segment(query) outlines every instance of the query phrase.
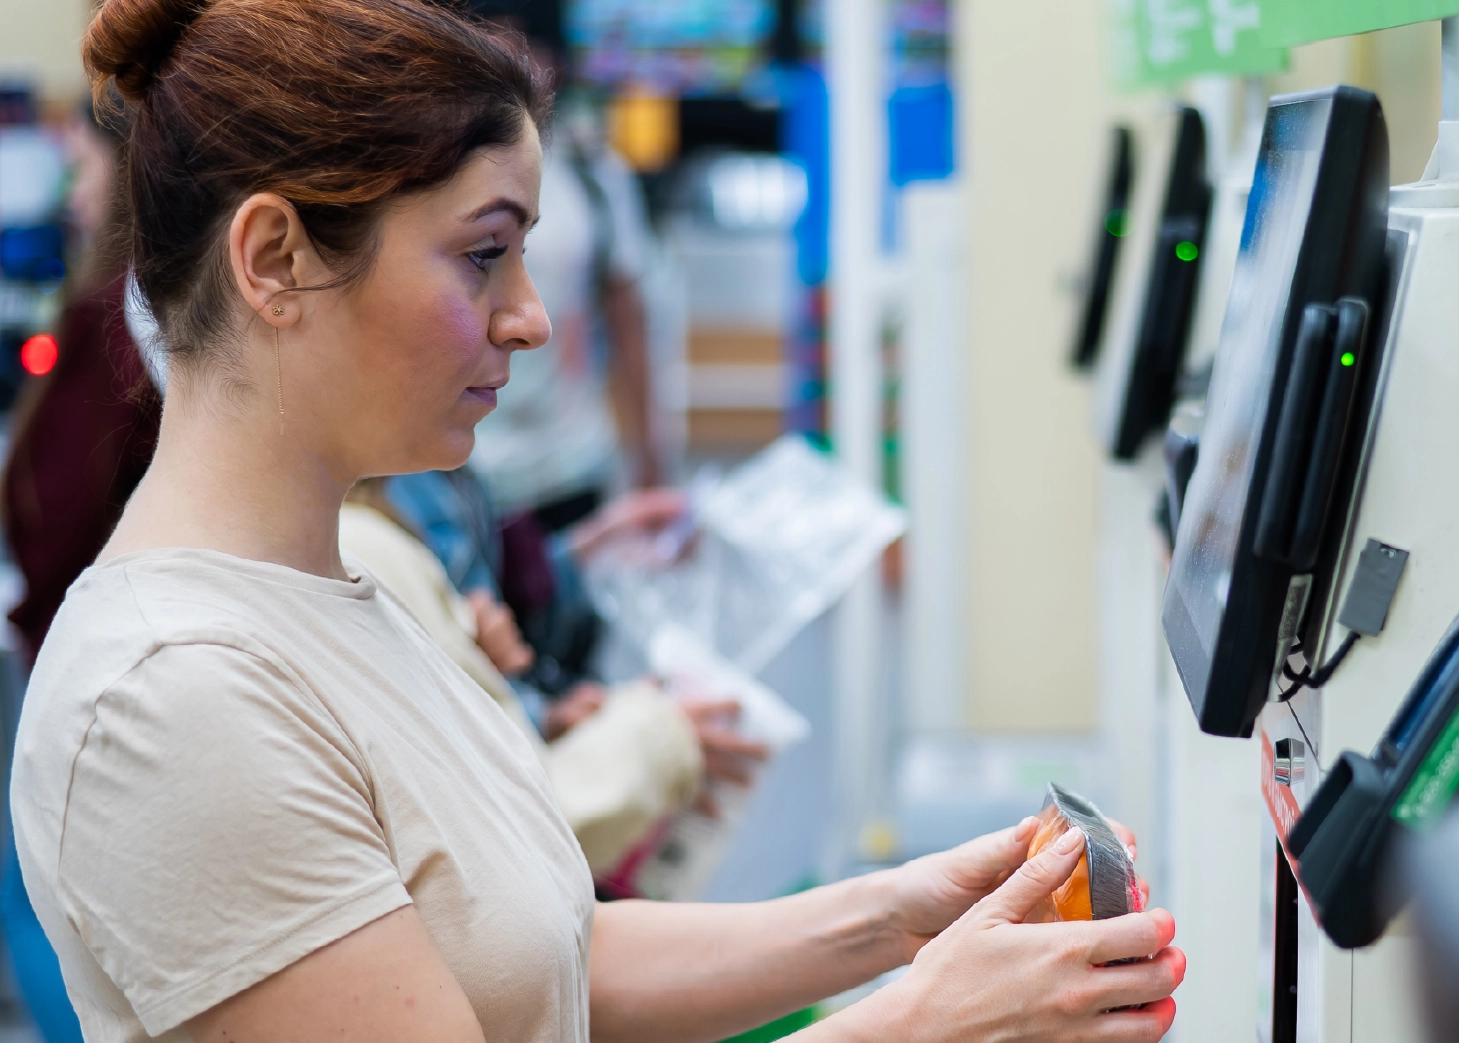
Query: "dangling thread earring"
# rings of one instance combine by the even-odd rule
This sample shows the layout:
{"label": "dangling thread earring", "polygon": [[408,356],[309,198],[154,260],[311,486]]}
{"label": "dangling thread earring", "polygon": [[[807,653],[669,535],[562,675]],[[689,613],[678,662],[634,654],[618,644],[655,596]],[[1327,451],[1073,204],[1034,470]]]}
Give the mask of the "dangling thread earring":
{"label": "dangling thread earring", "polygon": [[[282,388],[282,376],[280,342],[280,330],[276,325],[275,330],[275,345],[278,405],[280,424],[280,435],[284,435],[284,408]],[[272,309],[274,316],[282,316],[285,312],[285,307],[276,304]]]}

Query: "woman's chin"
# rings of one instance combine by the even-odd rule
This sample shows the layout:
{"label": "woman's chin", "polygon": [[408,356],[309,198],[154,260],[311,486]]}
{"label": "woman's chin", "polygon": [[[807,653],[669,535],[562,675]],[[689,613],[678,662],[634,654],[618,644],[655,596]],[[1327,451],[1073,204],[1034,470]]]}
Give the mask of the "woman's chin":
{"label": "woman's chin", "polygon": [[475,443],[475,431],[474,426],[461,431],[452,432],[441,446],[441,463],[428,468],[434,470],[454,470],[464,465],[469,459]]}

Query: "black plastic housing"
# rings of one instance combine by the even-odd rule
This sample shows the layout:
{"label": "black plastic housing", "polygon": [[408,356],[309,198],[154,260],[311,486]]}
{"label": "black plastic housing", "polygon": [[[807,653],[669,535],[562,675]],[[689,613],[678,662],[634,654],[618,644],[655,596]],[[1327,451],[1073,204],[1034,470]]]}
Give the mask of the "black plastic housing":
{"label": "black plastic housing", "polygon": [[1133,460],[1148,436],[1164,429],[1174,403],[1176,386],[1185,360],[1213,193],[1208,177],[1204,122],[1196,108],[1182,107],[1177,114],[1178,127],[1167,183],[1165,199],[1146,288],[1140,327],[1125,384],[1119,420],[1110,449],[1114,459]]}
{"label": "black plastic housing", "polygon": [[1285,847],[1296,864],[1297,875],[1325,932],[1337,946],[1352,948],[1372,943],[1382,934],[1402,898],[1387,886],[1387,866],[1396,833],[1408,827],[1395,820],[1395,809],[1435,747],[1455,738],[1448,726],[1459,712],[1459,625],[1453,626],[1431,657],[1370,757],[1343,751],[1288,836]]}
{"label": "black plastic housing", "polygon": [[1127,126],[1117,126],[1113,132],[1111,164],[1098,227],[1095,234],[1093,254],[1082,312],[1070,359],[1076,369],[1089,370],[1096,361],[1102,340],[1121,244],[1126,232],[1126,221],[1134,177],[1134,148],[1133,133]]}
{"label": "black plastic housing", "polygon": [[[1283,431],[1285,400],[1308,305],[1334,309],[1343,297],[1373,308],[1384,292],[1388,185],[1387,128],[1376,96],[1356,88],[1338,87],[1275,98],[1271,102],[1207,408],[1200,455],[1186,497],[1162,611],[1163,630],[1202,731],[1225,736],[1249,736],[1272,683],[1281,620],[1292,577],[1331,567],[1332,517],[1343,516],[1353,493],[1355,432],[1364,430],[1382,343],[1371,335],[1376,322],[1362,326],[1360,359],[1338,445],[1337,465],[1325,497],[1305,497],[1307,477],[1300,454],[1285,454],[1293,463],[1290,480],[1270,484],[1273,468],[1293,435],[1309,446],[1316,437],[1325,398],[1319,392],[1302,428]],[[1269,490],[1296,499],[1277,551],[1258,555],[1255,545]],[[1312,503],[1302,556],[1291,554],[1291,535],[1308,498]],[[1310,199],[1289,186],[1306,184],[1293,170],[1310,171]],[[1287,287],[1283,300],[1271,304],[1272,285]],[[1313,588],[1327,589],[1327,576],[1314,575]],[[1326,322],[1306,337],[1333,334]],[[1291,268],[1276,271],[1274,257]]]}

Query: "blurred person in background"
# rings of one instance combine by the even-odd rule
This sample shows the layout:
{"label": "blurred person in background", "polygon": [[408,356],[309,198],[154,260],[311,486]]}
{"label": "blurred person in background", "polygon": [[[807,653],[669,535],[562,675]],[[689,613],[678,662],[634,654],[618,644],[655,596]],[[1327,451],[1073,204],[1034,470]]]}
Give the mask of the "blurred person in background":
{"label": "blurred person in background", "polygon": [[122,305],[125,275],[115,183],[121,131],[98,119],[87,102],[66,135],[75,167],[67,214],[76,240],[66,302],[57,328],[57,358],[54,369],[28,386],[16,411],[15,433],[4,475],[3,502],[5,530],[15,560],[27,583],[24,599],[8,616],[22,635],[27,662],[32,661],[69,586],[103,547],[153,455],[160,417],[160,404],[125,326]]}
{"label": "blurred person in background", "polygon": [[[503,391],[498,409],[481,423],[470,464],[487,478],[504,510],[530,509],[548,531],[558,531],[582,519],[605,502],[607,491],[623,476],[633,485],[650,488],[665,479],[656,443],[646,308],[639,284],[648,263],[650,236],[641,189],[628,165],[604,142],[596,121],[583,107],[568,105],[559,116],[544,154],[539,225],[534,229],[526,264],[552,325],[552,337],[545,347],[515,360],[510,389]],[[535,58],[560,84],[567,78],[561,0],[470,0],[468,7],[479,17],[524,33]]]}
{"label": "blurred person in background", "polygon": [[679,702],[665,695],[650,679],[615,687],[611,695],[595,685],[593,706],[568,718],[558,717],[540,732],[505,674],[524,670],[532,661],[532,651],[515,627],[511,612],[482,587],[471,601],[458,592],[440,561],[418,538],[387,497],[385,479],[368,479],[356,484],[340,514],[341,549],[358,557],[384,587],[403,603],[425,630],[528,736],[542,760],[559,803],[596,876],[603,876],[644,840],[663,817],[681,809],[700,791],[703,778],[744,785],[749,780],[748,765],[766,755],[762,746],[740,739],[731,728],[735,703],[709,699]]}
{"label": "blurred person in background", "polygon": [[[124,132],[109,121],[100,121],[88,101],[66,131],[74,175],[67,203],[69,227],[74,237],[69,282],[57,333],[57,358],[53,370],[28,385],[16,410],[15,434],[4,476],[3,503],[5,529],[13,557],[26,582],[25,596],[9,617],[19,633],[26,665],[32,663],[68,588],[104,547],[127,501],[150,462],[158,434],[160,404],[122,319],[125,270],[116,169]],[[20,988],[46,1043],[79,1043],[83,1036],[62,982],[58,961],[34,913],[24,887],[7,816],[3,874],[0,878],[0,915]]]}
{"label": "blurred person in background", "polygon": [[559,533],[549,533],[532,512],[501,513],[489,482],[467,466],[451,472],[429,472],[391,477],[382,489],[393,508],[440,560],[453,584],[474,607],[486,650],[498,667],[517,683],[532,715],[549,740],[602,701],[602,692],[590,667],[602,626],[584,585],[580,571],[602,547],[618,536],[655,533],[677,521],[686,509],[683,494],[672,490],[645,490],[625,494]]}

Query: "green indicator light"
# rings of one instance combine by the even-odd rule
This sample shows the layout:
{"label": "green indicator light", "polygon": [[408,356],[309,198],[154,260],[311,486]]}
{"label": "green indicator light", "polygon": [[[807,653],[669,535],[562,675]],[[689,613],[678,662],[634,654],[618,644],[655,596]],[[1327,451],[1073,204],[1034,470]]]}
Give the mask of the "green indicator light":
{"label": "green indicator light", "polygon": [[1178,259],[1184,262],[1189,262],[1194,260],[1198,257],[1199,253],[1198,247],[1193,243],[1188,241],[1182,241],[1175,248],[1175,252]]}
{"label": "green indicator light", "polygon": [[1355,361],[1355,355],[1351,352],[1346,352],[1341,355],[1340,360],[1341,365],[1345,367],[1350,367],[1354,365]]}
{"label": "green indicator light", "polygon": [[1119,238],[1125,237],[1128,232],[1128,212],[1123,209],[1115,209],[1108,214],[1105,224],[1106,230],[1111,236]]}

